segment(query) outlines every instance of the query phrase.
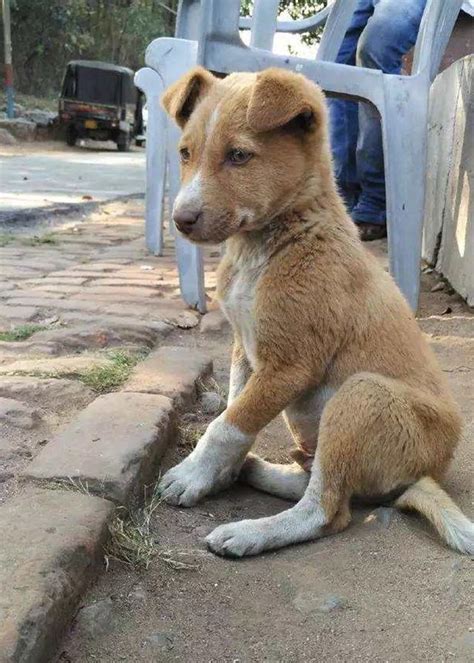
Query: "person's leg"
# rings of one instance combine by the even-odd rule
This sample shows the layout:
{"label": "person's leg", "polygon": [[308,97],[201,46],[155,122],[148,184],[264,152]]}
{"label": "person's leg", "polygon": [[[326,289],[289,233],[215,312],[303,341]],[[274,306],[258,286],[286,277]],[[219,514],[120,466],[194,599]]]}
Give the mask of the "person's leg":
{"label": "person's leg", "polygon": [[[330,135],[335,175],[339,190],[345,201],[347,206],[350,211],[357,201],[359,190],[356,165],[356,148],[358,133],[358,103],[337,98],[328,98],[330,117]],[[350,26],[344,38],[336,62],[346,64],[355,66],[357,45],[359,37],[373,11],[373,0],[360,0],[352,18]]]}
{"label": "person's leg", "polygon": [[[373,0],[375,9],[359,39],[356,57],[356,65],[381,70],[385,73],[400,74],[403,57],[415,43],[427,0]],[[359,107],[359,131],[357,147],[357,175],[361,190],[357,204],[352,211],[352,217],[357,224],[369,224],[361,230],[363,238],[370,239],[385,233],[386,209],[385,185],[382,136],[380,119],[377,110],[369,104],[361,103]],[[371,229],[371,225],[378,225],[379,229]]]}

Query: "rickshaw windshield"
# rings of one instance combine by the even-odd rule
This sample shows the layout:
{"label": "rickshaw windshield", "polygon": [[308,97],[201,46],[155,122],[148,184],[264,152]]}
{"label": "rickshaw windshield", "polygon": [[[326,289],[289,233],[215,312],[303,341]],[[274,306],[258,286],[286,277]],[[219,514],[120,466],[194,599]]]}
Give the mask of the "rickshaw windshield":
{"label": "rickshaw windshield", "polygon": [[111,70],[87,68],[88,67],[69,67],[65,78],[63,92],[63,97],[89,103],[105,104],[118,106],[124,103],[122,88],[128,89],[127,82],[121,80],[126,77],[120,72]]}

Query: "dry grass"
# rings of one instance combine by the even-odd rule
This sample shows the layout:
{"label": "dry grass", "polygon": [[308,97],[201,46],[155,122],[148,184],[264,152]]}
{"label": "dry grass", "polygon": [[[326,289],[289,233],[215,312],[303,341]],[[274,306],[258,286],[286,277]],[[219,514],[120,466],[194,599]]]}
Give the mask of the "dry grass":
{"label": "dry grass", "polygon": [[178,444],[179,448],[189,453],[193,450],[207,428],[206,424],[198,423],[182,424],[178,426],[179,436]]}
{"label": "dry grass", "polygon": [[157,547],[150,531],[149,521],[151,517],[152,511],[145,508],[141,511],[130,514],[118,509],[116,515],[109,526],[110,540],[106,550],[106,560],[115,559],[135,568],[148,568],[151,561],[157,554]]}
{"label": "dry grass", "polygon": [[[159,494],[157,482],[150,497],[145,500],[145,505],[141,508],[129,511],[124,507],[118,507],[114,517],[109,524],[109,531],[110,537],[104,551],[105,562],[108,569],[110,560],[115,560],[135,569],[148,569],[152,561],[156,559],[175,570],[200,570],[200,564],[196,562],[196,557],[205,556],[206,552],[200,549],[180,549],[176,548],[166,549],[159,546],[153,533],[152,526],[152,518],[163,501]],[[50,481],[44,484],[48,489],[57,490],[72,490],[89,496],[93,494],[89,490],[88,483],[71,477],[66,480]],[[145,498],[147,497],[145,488]]]}
{"label": "dry grass", "polygon": [[106,490],[105,485],[100,485],[99,489],[90,490],[87,480],[83,481],[79,478],[68,477],[67,479],[59,479],[47,480],[41,483],[49,490],[62,490],[76,492],[86,495],[90,497],[96,495],[106,497]]}
{"label": "dry grass", "polygon": [[[135,569],[148,569],[151,562],[156,559],[176,570],[199,570],[200,566],[194,560],[196,556],[205,555],[205,551],[193,549],[163,549],[157,543],[152,530],[152,518],[162,501],[157,488],[158,482],[154,488],[151,496],[142,508],[129,511],[124,507],[118,507],[114,517],[109,525],[109,531],[110,537],[105,549],[105,560],[107,569],[111,559],[125,564]],[[92,494],[89,489],[88,483],[70,477],[70,479],[47,483],[47,488],[55,490],[72,490],[89,496]],[[187,560],[190,556],[194,558],[192,562]]]}
{"label": "dry grass", "polygon": [[216,392],[225,402],[227,398],[226,390],[215,380],[213,376],[210,376],[196,380],[197,402],[193,412],[187,413],[193,415],[193,419],[187,422],[184,415],[183,420],[178,427],[179,435],[178,446],[189,454],[195,447],[199,440],[205,432],[208,425],[214,416],[201,411],[199,407],[199,400],[202,395],[207,392]]}
{"label": "dry grass", "polygon": [[227,398],[227,394],[226,389],[219,384],[212,375],[207,377],[198,379],[196,383],[197,392],[198,396],[206,392],[215,392],[221,396],[225,401]]}
{"label": "dry grass", "polygon": [[216,392],[225,402],[227,398],[226,390],[211,376],[200,379],[196,381],[197,401],[194,411],[187,414],[193,414],[193,420],[187,421],[184,415],[183,420],[178,427],[179,435],[178,446],[188,454],[195,448],[197,443],[204,433],[209,423],[215,417],[201,411],[199,407],[199,400],[202,395],[207,392]]}
{"label": "dry grass", "polygon": [[152,529],[152,518],[162,501],[155,485],[153,493],[143,508],[130,512],[123,508],[119,508],[113,520],[109,525],[110,539],[105,552],[106,565],[111,559],[119,561],[133,568],[143,568],[148,569],[151,562],[156,559],[176,570],[198,570],[201,566],[194,561],[190,562],[186,558],[206,553],[200,550],[164,549],[159,546],[155,539]]}

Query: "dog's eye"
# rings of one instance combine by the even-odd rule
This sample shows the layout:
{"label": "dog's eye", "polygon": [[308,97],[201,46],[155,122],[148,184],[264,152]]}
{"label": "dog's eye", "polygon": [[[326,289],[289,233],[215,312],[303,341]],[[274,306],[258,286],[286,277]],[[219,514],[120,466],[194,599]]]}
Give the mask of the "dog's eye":
{"label": "dog's eye", "polygon": [[188,148],[184,147],[180,149],[180,154],[181,160],[182,162],[186,162],[188,161],[190,157],[190,153]]}
{"label": "dog's eye", "polygon": [[248,162],[252,158],[253,154],[242,149],[236,148],[229,150],[226,156],[226,160],[233,165],[242,165]]}

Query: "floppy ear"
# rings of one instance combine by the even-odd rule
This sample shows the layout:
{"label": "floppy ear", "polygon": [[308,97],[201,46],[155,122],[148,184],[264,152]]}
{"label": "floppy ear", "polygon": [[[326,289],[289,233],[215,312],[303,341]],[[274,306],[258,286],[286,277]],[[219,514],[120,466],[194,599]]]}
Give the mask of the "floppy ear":
{"label": "floppy ear", "polygon": [[176,122],[182,129],[191,115],[197,103],[206,95],[216,79],[212,74],[205,69],[199,66],[192,69],[166,90],[161,99],[162,105],[166,111]]}
{"label": "floppy ear", "polygon": [[310,130],[318,127],[324,115],[324,98],[322,92],[304,76],[276,68],[272,68],[264,71],[257,76],[255,85],[252,91],[247,112],[247,122],[254,131],[269,131],[288,124],[295,120],[295,125],[303,129]]}

